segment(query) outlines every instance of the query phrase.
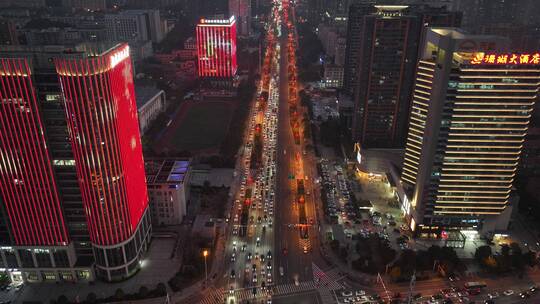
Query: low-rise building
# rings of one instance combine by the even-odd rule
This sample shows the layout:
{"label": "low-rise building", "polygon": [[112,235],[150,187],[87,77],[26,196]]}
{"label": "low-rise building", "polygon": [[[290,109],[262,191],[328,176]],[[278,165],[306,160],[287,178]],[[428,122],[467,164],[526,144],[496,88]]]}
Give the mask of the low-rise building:
{"label": "low-rise building", "polygon": [[147,58],[153,56],[153,48],[152,43],[149,39],[145,41],[137,41],[131,42],[129,43],[130,49],[130,54],[133,61],[133,62],[137,62],[139,61]]}
{"label": "low-rise building", "polygon": [[186,205],[189,198],[190,162],[188,159],[162,159],[158,160],[148,160],[144,163],[147,176],[147,184],[152,221],[154,225],[176,225],[181,224],[186,213]]}
{"label": "low-rise building", "polygon": [[333,65],[325,65],[324,68],[324,73],[323,82],[325,87],[328,88],[341,88],[343,84],[344,70],[345,69],[341,66]]}
{"label": "low-rise building", "polygon": [[158,115],[164,111],[166,102],[166,97],[165,92],[154,87],[144,86],[136,86],[135,89],[138,112],[139,119],[139,123],[141,134],[143,134],[147,131],[153,120],[157,118]]}
{"label": "low-rise building", "polygon": [[184,43],[184,49],[189,50],[197,50],[197,48],[196,41],[194,37],[190,37],[186,39]]}

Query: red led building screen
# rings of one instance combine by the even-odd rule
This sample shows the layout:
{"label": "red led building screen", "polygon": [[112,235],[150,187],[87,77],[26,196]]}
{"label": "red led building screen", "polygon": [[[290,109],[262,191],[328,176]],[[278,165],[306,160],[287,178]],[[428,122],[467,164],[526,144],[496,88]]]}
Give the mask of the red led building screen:
{"label": "red led building screen", "polygon": [[236,22],[234,16],[226,20],[219,20],[215,19],[211,20],[205,19],[201,19],[196,29],[198,62],[198,75],[201,77],[209,77],[226,78],[235,76],[237,69],[236,46]]}
{"label": "red led building screen", "polygon": [[65,245],[69,242],[56,183],[53,172],[52,163],[47,148],[32,79],[32,71],[27,60],[18,58],[16,59],[0,59],[0,194],[5,205],[7,213],[16,245],[25,245],[52,246]]}
{"label": "red led building screen", "polygon": [[129,48],[125,43],[99,56],[82,59],[62,59],[55,62],[62,86],[76,166],[88,220],[90,235],[94,243],[100,245],[110,245],[124,241],[133,234],[147,206],[148,200],[133,81]]}

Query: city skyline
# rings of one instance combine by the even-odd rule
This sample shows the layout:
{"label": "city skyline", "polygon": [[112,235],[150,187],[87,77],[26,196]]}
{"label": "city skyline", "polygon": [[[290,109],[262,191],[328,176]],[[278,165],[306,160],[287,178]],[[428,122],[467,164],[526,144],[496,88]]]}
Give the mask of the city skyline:
{"label": "city skyline", "polygon": [[304,303],[335,304],[443,304],[462,303],[505,304],[540,303],[540,222],[540,102],[540,23],[533,17],[539,12],[535,0],[422,0],[362,1],[340,0],[7,0],[0,2],[0,303],[72,303],[279,304]]}

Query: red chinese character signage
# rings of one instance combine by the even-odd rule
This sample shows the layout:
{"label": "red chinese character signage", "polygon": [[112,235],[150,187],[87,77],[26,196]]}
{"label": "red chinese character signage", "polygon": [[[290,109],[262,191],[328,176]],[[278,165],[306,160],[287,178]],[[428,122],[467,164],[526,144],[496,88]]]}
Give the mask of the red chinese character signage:
{"label": "red chinese character signage", "polygon": [[476,53],[474,57],[471,59],[470,64],[475,65],[484,65],[482,64],[491,65],[540,65],[540,53],[530,54],[518,54],[514,53],[508,54],[479,53],[478,53]]}

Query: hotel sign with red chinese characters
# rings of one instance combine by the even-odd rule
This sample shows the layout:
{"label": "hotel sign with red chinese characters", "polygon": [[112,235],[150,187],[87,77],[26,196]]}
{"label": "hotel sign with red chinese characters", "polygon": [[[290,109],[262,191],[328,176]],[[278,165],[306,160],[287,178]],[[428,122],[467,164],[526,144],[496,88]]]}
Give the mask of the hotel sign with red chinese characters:
{"label": "hotel sign with red chinese characters", "polygon": [[476,53],[472,60],[471,58],[470,64],[475,65],[540,65],[540,53],[529,54],[517,53],[502,54],[488,53]]}

